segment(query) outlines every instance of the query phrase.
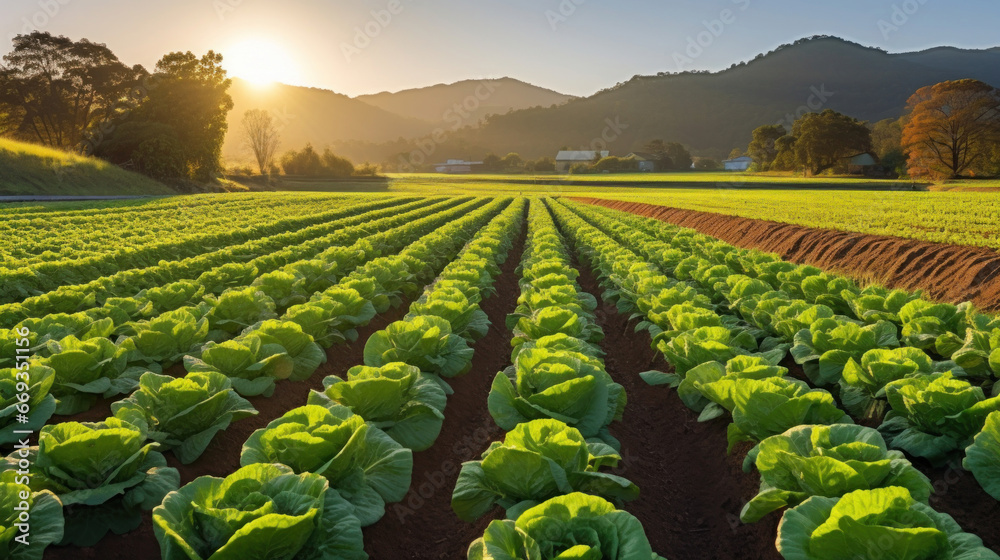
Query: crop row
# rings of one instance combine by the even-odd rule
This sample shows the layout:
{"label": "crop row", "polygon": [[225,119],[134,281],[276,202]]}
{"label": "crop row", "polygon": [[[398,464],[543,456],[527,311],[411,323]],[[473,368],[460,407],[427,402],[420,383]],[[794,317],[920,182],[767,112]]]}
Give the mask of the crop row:
{"label": "crop row", "polygon": [[[365,235],[385,219],[401,214],[414,217],[413,210],[433,211],[460,202],[453,201],[417,201],[395,205],[376,202],[371,205],[363,204],[332,214],[329,221],[228,246],[185,259],[161,261],[146,267],[120,271],[82,284],[64,285],[44,294],[27,298],[19,302],[0,306],[0,320],[12,325],[29,318],[43,318],[49,315],[85,313],[87,317],[97,319],[124,314],[136,319],[169,310],[168,304],[176,304],[179,294],[186,294],[199,285],[209,293],[219,293],[223,290],[297,260],[320,254],[330,247],[349,245]],[[148,308],[147,299],[153,303],[153,309]]]}
{"label": "crop row", "polygon": [[[213,245],[233,234],[242,235],[245,229],[281,224],[291,220],[302,221],[317,213],[317,202],[326,206],[349,205],[355,203],[353,198],[306,199],[282,197],[268,199],[248,199],[230,198],[213,205],[176,205],[155,211],[139,210],[105,213],[85,218],[63,217],[51,213],[31,220],[12,215],[0,226],[0,270],[35,267],[44,264],[50,266],[72,263],[82,266],[105,261],[115,255],[119,258],[130,256],[134,252],[143,253],[155,248],[164,250],[175,246],[180,253],[198,245],[192,241],[199,240],[206,245]],[[234,228],[234,217],[240,221]]]}
{"label": "crop row", "polygon": [[[330,247],[318,256],[301,261],[283,258],[280,253],[271,255],[278,263],[291,261],[280,270],[225,290],[217,297],[196,286],[173,295],[184,304],[147,320],[132,321],[128,314],[100,319],[88,316],[53,316],[39,322],[27,321],[10,331],[11,336],[28,327],[39,337],[28,341],[35,345],[35,369],[29,393],[34,411],[29,428],[38,429],[52,413],[67,415],[85,411],[100,397],[109,398],[135,390],[144,371],[161,372],[188,354],[187,366],[206,368],[195,359],[208,362],[237,380],[232,382],[245,397],[272,391],[275,378],[290,377],[292,372],[269,373],[258,361],[276,353],[274,347],[265,347],[257,337],[229,341],[245,329],[264,320],[268,329],[272,320],[282,313],[299,324],[298,333],[285,333],[294,338],[309,334],[326,347],[351,337],[354,329],[350,320],[340,318],[335,326],[345,325],[342,329],[328,329],[333,313],[366,321],[375,313],[365,316],[357,306],[363,292],[382,311],[388,308],[387,296],[378,299],[377,284],[366,283],[356,268],[362,266],[388,280],[400,266],[395,257],[378,259],[379,255],[395,253],[417,236],[426,234],[446,224],[453,217],[483,204],[474,200],[437,213],[434,206],[382,220],[353,232],[346,229],[346,241],[355,243],[347,247]],[[0,444],[11,443],[16,425],[12,391],[0,428]],[[350,289],[335,293],[338,300],[318,315],[312,303],[318,294],[334,287],[339,281]],[[237,278],[254,278],[258,269],[252,265]],[[0,370],[11,384],[17,379],[14,370]],[[9,337],[10,356],[14,356],[15,336]],[[138,299],[127,299],[122,301],[136,307]],[[296,344],[296,355],[309,346]],[[108,338],[119,333],[116,342]],[[255,358],[247,362],[233,359]]]}
{"label": "crop row", "polygon": [[[51,540],[31,541],[39,552],[51,541],[88,547],[110,530],[120,534],[136,527],[141,511],[151,509],[179,485],[177,471],[167,467],[160,451],[170,449],[184,462],[193,461],[228,423],[256,412],[233,389],[248,388],[253,392],[282,378],[305,379],[326,359],[311,333],[326,342],[351,339],[353,329],[415,292],[417,286],[433,277],[477,228],[508,203],[504,200],[484,205],[482,200],[468,203],[448,212],[409,224],[411,235],[397,232],[393,240],[413,239],[412,232],[423,230],[428,234],[401,251],[388,246],[393,255],[368,261],[331,288],[316,294],[307,302],[290,307],[283,317],[252,324],[230,342],[205,345],[200,358],[184,358],[189,374],[177,379],[148,372],[140,377],[140,389],[129,398],[112,406],[115,415],[101,423],[64,423],[43,427],[38,446],[29,449],[32,500],[42,504],[51,503],[50,490],[65,507],[65,524],[59,524],[53,513]],[[296,452],[326,436],[325,446],[356,444],[325,467],[333,469],[327,478],[311,474],[294,475],[286,465],[251,465],[230,477],[243,496],[248,484],[257,483],[258,496],[274,496],[276,512],[258,511],[265,519],[244,518],[242,532],[252,551],[256,539],[286,527],[287,517],[306,512],[287,536],[292,541],[275,543],[279,548],[301,542],[304,525],[319,524],[321,531],[314,531],[320,549],[339,548],[347,537],[353,538],[351,520],[377,511],[378,491],[401,481],[395,475],[409,452],[400,448],[386,454],[396,443],[374,430],[370,447],[363,444],[352,431],[330,425],[311,435],[285,427],[277,433],[256,432],[245,446],[242,460],[249,463],[253,452],[246,450],[256,442],[259,454],[274,450],[290,462],[315,460],[317,447],[305,454]],[[192,482],[157,510],[170,521],[158,524],[165,558],[196,558],[215,543],[220,548],[234,533],[210,522],[212,507],[198,510],[209,516],[195,525],[208,531],[204,539],[188,539],[191,528],[173,517],[180,507],[190,518],[191,492],[200,497],[206,488],[230,485],[207,477]],[[391,457],[367,470],[357,466],[376,456]],[[326,492],[327,486],[344,485],[340,492]],[[254,299],[265,302],[271,298],[258,291]],[[366,424],[358,417],[349,423],[357,428]],[[366,471],[371,474],[372,485],[363,484]],[[65,528],[63,536],[54,534],[59,525]],[[17,466],[16,452],[7,461]],[[3,485],[4,493],[19,486]],[[256,510],[257,500],[244,503]],[[238,502],[217,507],[240,507]]]}
{"label": "crop row", "polygon": [[608,433],[609,424],[622,419],[626,401],[625,391],[606,371],[599,344],[604,335],[595,318],[596,299],[580,290],[566,247],[542,201],[535,199],[530,205],[527,247],[519,267],[521,293],[516,311],[508,316],[508,328],[513,328],[512,366],[496,375],[488,399],[488,408],[497,425],[507,432],[503,441],[493,442],[478,461],[463,463],[452,498],[452,508],[460,518],[473,523],[499,505],[506,511],[506,519],[491,522],[482,537],[470,545],[468,559],[560,557],[657,560],[637,518],[615,507],[638,496],[639,489],[627,479],[600,470],[619,466],[618,442]]}
{"label": "crop row", "polygon": [[[174,236],[177,240],[163,241],[161,237],[153,241],[143,241],[140,246],[132,247],[120,240],[114,240],[115,251],[89,256],[74,255],[71,259],[47,260],[31,264],[20,264],[16,269],[0,269],[0,278],[3,282],[0,303],[17,302],[31,296],[37,296],[65,285],[82,284],[109,275],[118,274],[133,268],[153,266],[165,260],[173,261],[215,252],[234,244],[242,244],[267,236],[288,232],[354,215],[355,207],[373,210],[395,204],[395,199],[378,198],[373,200],[353,201],[340,208],[318,212],[312,206],[306,215],[287,217],[281,209],[275,211],[280,218],[269,220],[254,220],[250,209],[243,212],[241,219],[249,221],[249,225],[239,228],[232,228],[232,217],[225,218],[225,228],[208,229],[209,233],[177,236],[168,233],[167,240]],[[203,224],[198,224],[198,228],[189,228],[200,232]]]}
{"label": "crop row", "polygon": [[[777,549],[787,558],[821,558],[827,549],[839,557],[882,555],[896,557],[915,545],[934,551],[934,557],[998,558],[975,537],[962,532],[953,519],[928,507],[932,484],[892,446],[925,458],[939,458],[968,444],[989,420],[995,427],[1000,399],[986,399],[982,387],[972,385],[954,363],[936,364],[918,348],[900,347],[896,324],[886,318],[894,313],[903,326],[903,340],[917,340],[910,310],[933,305],[913,295],[876,289],[856,290],[848,280],[778,260],[773,256],[737,249],[696,233],[606,211],[573,205],[556,209],[557,218],[575,234],[576,245],[601,275],[609,298],[623,310],[645,319],[637,328],[648,330],[656,346],[674,367],[674,373],[649,372],[643,376],[652,383],[673,385],[684,402],[707,420],[731,413],[730,447],[745,440],[757,444],[748,454],[745,469],[756,467],[762,477],[761,491],[742,511],[743,520],[750,523],[773,511],[789,506],[782,519]],[[788,377],[788,370],[780,366],[789,349],[810,382],[828,386],[840,383],[853,388],[839,391],[842,400],[869,412],[882,393],[892,408],[879,431],[854,424],[829,391],[812,388],[806,380]],[[1000,457],[989,427],[978,437],[966,463],[987,488],[994,487]],[[836,314],[832,305],[842,312],[857,309],[876,310],[864,321]],[[852,400],[858,390],[870,397],[867,401]],[[989,320],[970,311],[973,323]]]}

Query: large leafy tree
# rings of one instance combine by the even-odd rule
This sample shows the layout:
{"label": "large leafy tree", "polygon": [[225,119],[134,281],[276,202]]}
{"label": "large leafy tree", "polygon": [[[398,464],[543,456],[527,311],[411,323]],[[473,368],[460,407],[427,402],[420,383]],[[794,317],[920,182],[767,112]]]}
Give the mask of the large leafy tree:
{"label": "large leafy tree", "polygon": [[141,172],[158,177],[187,177],[205,181],[221,170],[221,148],[227,128],[227,116],[234,104],[228,92],[231,83],[221,65],[222,56],[210,51],[200,58],[189,52],[168,54],[157,63],[154,74],[143,83],[141,100],[135,108],[122,114],[97,145],[95,154],[118,164],[131,164]]}
{"label": "large leafy tree", "polygon": [[985,165],[1000,136],[1000,90],[977,80],[966,79],[941,83],[920,89],[909,99],[907,120],[901,143],[910,151],[910,173],[917,175],[938,175],[956,178],[970,172],[975,172]]}
{"label": "large leafy tree", "polygon": [[221,64],[223,55],[210,51],[200,58],[190,52],[178,52],[167,54],[158,62],[148,96],[136,112],[137,120],[169,125],[175,132],[182,146],[189,175],[195,178],[206,179],[221,170],[221,149],[227,129],[227,116],[234,104],[228,92],[231,82]]}
{"label": "large leafy tree", "polygon": [[747,155],[752,158],[758,169],[762,171],[768,170],[774,162],[778,155],[779,151],[776,145],[777,140],[783,137],[787,134],[787,130],[781,125],[765,125],[754,129],[752,139],[747,150]]}
{"label": "large leafy tree", "polygon": [[792,134],[795,138],[795,156],[797,164],[814,175],[844,164],[846,159],[857,154],[871,151],[872,147],[871,131],[864,122],[828,109],[820,113],[809,113],[795,121]]}
{"label": "large leafy tree", "polygon": [[29,34],[16,36],[13,41],[14,49],[3,58],[4,63],[0,67],[0,131],[49,146],[70,149],[84,149],[87,134],[128,107],[130,95],[137,83],[146,73],[141,66],[129,67],[122,63],[107,46],[83,39],[78,41],[37,31]]}

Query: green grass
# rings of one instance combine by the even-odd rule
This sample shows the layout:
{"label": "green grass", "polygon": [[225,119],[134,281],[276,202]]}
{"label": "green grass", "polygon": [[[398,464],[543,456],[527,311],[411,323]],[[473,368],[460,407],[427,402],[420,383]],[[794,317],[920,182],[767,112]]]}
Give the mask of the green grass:
{"label": "green grass", "polygon": [[41,146],[0,138],[0,195],[86,196],[133,195],[169,195],[178,193],[167,186],[141,175],[129,172],[101,160],[75,155]]}
{"label": "green grass", "polygon": [[584,175],[549,174],[480,174],[458,175],[424,173],[402,174],[387,174],[392,180],[409,184],[437,183],[452,184],[471,184],[546,182],[627,184],[631,183],[654,184],[726,184],[732,186],[748,185],[755,186],[765,185],[807,187],[836,186],[840,187],[879,188],[909,186],[913,183],[908,180],[879,180],[860,177],[826,176],[808,178],[786,173],[692,172],[663,173],[590,174]]}
{"label": "green grass", "polygon": [[[887,235],[924,241],[1000,249],[1000,192],[984,187],[975,192],[959,190],[948,191],[828,190],[820,187],[804,189],[786,188],[741,188],[723,183],[694,188],[616,185],[588,186],[554,183],[532,185],[507,183],[477,179],[467,182],[446,182],[436,180],[434,176],[397,176],[393,180],[392,190],[399,192],[464,195],[518,194],[534,196],[592,197],[625,200],[814,227],[878,235]],[[977,187],[1000,186],[1000,181],[974,181]]]}

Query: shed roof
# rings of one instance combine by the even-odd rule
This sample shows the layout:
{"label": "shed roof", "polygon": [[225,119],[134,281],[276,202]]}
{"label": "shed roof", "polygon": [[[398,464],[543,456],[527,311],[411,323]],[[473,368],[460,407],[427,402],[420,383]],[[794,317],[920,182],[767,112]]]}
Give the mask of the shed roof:
{"label": "shed roof", "polygon": [[[598,152],[594,151],[559,151],[556,157],[556,161],[578,161],[585,162],[594,160],[597,156]],[[611,153],[607,150],[599,152],[601,158],[608,157]]]}

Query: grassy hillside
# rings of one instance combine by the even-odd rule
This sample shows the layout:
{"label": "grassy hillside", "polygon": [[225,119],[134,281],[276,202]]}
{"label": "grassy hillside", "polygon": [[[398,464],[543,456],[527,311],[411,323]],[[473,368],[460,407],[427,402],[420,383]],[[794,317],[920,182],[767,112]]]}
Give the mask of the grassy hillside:
{"label": "grassy hillside", "polygon": [[177,193],[167,186],[141,175],[129,172],[101,160],[79,156],[40,146],[0,138],[0,196],[14,195],[90,196],[125,195],[168,195]]}

